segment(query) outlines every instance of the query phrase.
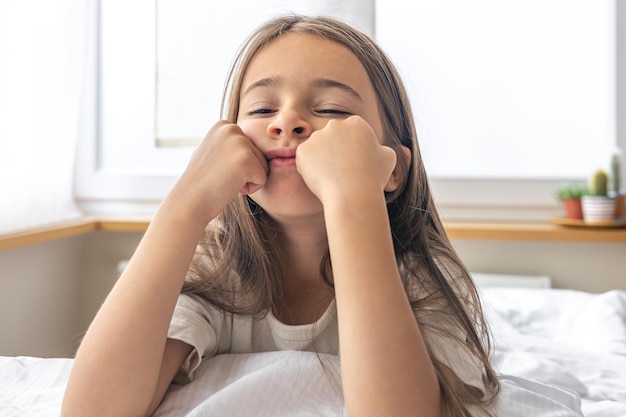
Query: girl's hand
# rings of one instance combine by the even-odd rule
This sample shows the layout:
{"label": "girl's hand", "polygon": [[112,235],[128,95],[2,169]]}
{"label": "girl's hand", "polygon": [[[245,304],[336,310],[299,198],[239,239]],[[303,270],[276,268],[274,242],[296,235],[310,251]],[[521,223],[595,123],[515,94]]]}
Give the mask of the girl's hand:
{"label": "girl's hand", "polygon": [[391,148],[381,145],[370,125],[357,115],[345,119],[337,120],[330,120],[324,128],[314,132],[307,140],[298,147],[296,157],[296,164],[298,171],[311,191],[319,198],[323,205],[329,199],[348,196],[355,193],[359,194],[377,192],[382,193],[390,179],[396,164],[396,154]]}
{"label": "girl's hand", "polygon": [[209,131],[192,156],[186,169],[166,199],[171,201],[178,207],[184,206],[190,210],[189,214],[202,220],[205,225],[210,221],[240,192],[244,194],[250,194],[258,190],[265,184],[268,171],[267,161],[261,152],[243,132],[238,125],[224,121],[218,121]]}

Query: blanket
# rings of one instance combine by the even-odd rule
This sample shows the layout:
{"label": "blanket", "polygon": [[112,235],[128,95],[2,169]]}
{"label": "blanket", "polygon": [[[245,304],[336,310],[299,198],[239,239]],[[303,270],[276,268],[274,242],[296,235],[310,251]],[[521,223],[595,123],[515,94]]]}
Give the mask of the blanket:
{"label": "blanket", "polygon": [[[494,337],[493,361],[502,385],[501,394],[493,405],[493,410],[498,417],[626,417],[626,291],[611,291],[600,295],[568,290],[485,288],[480,292]],[[304,416],[344,416],[339,359],[335,356],[303,352],[288,351],[251,354],[223,354],[202,362],[193,382],[184,386],[172,385],[154,416],[160,417],[199,416]],[[0,417],[43,417],[59,415],[65,385],[73,363],[72,359],[20,357],[0,357]]]}

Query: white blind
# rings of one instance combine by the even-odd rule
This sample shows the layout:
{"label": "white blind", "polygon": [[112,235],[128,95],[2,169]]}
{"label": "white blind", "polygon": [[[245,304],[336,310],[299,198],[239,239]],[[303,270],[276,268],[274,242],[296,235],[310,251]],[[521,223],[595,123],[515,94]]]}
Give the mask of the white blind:
{"label": "white blind", "polygon": [[385,0],[376,6],[376,31],[378,40],[398,65],[409,88],[426,165],[431,176],[437,178],[522,178],[531,179],[585,177],[598,167],[608,164],[608,156],[616,141],[616,53],[615,0],[522,0],[507,1],[481,0],[414,0],[409,12],[398,13],[406,3],[402,0]]}

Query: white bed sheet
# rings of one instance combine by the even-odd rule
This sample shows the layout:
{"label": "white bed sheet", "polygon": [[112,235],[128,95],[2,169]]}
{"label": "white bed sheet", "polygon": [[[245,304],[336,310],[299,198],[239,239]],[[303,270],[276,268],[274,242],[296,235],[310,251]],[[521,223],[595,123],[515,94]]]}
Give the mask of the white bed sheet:
{"label": "white bed sheet", "polygon": [[486,288],[481,290],[483,300],[496,342],[494,361],[499,372],[529,379],[538,380],[569,389],[581,396],[583,415],[595,417],[626,417],[626,292],[617,290],[599,294],[568,290]]}
{"label": "white bed sheet", "polygon": [[[488,288],[481,290],[496,340],[494,362],[501,375],[502,393],[494,407],[499,417],[566,417],[583,415],[593,417],[626,417],[626,293],[617,291],[597,295],[573,291]],[[274,352],[251,355],[222,355],[203,362],[195,382],[183,387],[173,387],[155,415],[160,417],[216,415],[225,416],[344,416],[338,380],[333,384],[327,370],[339,369],[336,357],[302,352]],[[46,359],[23,357],[0,357],[0,417],[31,416],[58,416],[65,384],[72,365],[71,359]],[[320,358],[326,365],[326,372],[320,365]]]}

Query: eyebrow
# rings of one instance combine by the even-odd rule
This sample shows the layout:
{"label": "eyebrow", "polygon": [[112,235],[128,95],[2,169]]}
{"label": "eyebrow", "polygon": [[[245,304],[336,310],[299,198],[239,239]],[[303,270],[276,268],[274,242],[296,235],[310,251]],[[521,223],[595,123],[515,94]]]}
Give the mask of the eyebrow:
{"label": "eyebrow", "polygon": [[248,86],[241,94],[241,97],[245,97],[251,91],[257,88],[266,87],[274,87],[282,85],[282,80],[274,77],[268,77],[257,81]]}
{"label": "eyebrow", "polygon": [[357,98],[362,101],[361,96],[353,88],[348,85],[332,79],[321,78],[314,81],[313,86],[317,88],[337,88],[347,92],[353,96]]}
{"label": "eyebrow", "polygon": [[[349,94],[362,101],[361,96],[351,86],[335,80],[324,78],[320,78],[313,81],[312,86],[315,88],[319,88],[323,89],[328,88],[336,88],[348,92]],[[240,97],[244,97],[256,88],[271,87],[277,87],[283,84],[283,79],[272,77],[268,77],[257,81],[248,86],[242,93]]]}

